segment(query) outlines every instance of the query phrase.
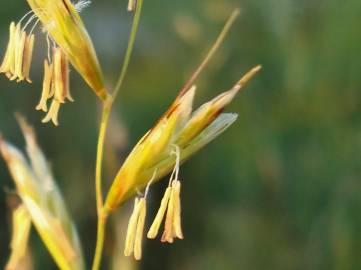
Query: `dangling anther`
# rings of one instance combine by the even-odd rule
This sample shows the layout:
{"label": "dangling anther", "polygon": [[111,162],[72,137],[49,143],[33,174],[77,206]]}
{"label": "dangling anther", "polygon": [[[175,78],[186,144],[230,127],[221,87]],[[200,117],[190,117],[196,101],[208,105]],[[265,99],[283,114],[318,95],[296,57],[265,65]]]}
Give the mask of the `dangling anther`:
{"label": "dangling anther", "polygon": [[41,99],[37,107],[37,110],[42,110],[47,113],[47,100],[53,96],[52,104],[48,113],[42,121],[44,123],[48,122],[51,120],[57,127],[58,123],[58,114],[61,104],[65,103],[66,99],[72,101],[74,101],[70,94],[69,83],[69,63],[67,57],[62,49],[58,47],[53,47],[53,63],[49,64],[47,60],[45,60],[44,65],[44,74],[43,89]]}
{"label": "dangling anther", "polygon": [[31,80],[29,75],[32,58],[33,51],[35,38],[32,34],[28,35],[25,31],[25,27],[22,29],[20,21],[17,25],[13,21],[10,25],[10,35],[8,44],[4,59],[0,68],[0,73],[5,73],[7,77],[11,80],[15,80],[18,82],[23,81],[24,79],[31,83]]}
{"label": "dangling anther", "polygon": [[169,184],[162,199],[160,207],[154,220],[152,225],[148,232],[147,237],[151,239],[155,239],[158,234],[160,226],[165,216],[165,220],[164,231],[160,241],[164,242],[173,243],[175,237],[176,238],[183,239],[183,234],[181,224],[181,211],[180,194],[181,184],[179,180],[180,154],[180,150],[178,146],[174,146],[176,151],[171,152],[176,155],[176,163],[173,171],[170,178]]}
{"label": "dangling anther", "polygon": [[142,256],[142,245],[144,229],[146,214],[147,196],[149,191],[149,188],[156,176],[156,171],[155,171],[152,178],[148,183],[144,196],[140,198],[135,198],[135,201],[133,211],[129,221],[127,231],[125,244],[124,255],[127,256],[131,256],[134,252],[134,257],[136,260],[140,260]]}
{"label": "dangling anther", "polygon": [[137,0],[129,0],[128,5],[127,11],[128,10],[130,12],[135,10],[137,5]]}

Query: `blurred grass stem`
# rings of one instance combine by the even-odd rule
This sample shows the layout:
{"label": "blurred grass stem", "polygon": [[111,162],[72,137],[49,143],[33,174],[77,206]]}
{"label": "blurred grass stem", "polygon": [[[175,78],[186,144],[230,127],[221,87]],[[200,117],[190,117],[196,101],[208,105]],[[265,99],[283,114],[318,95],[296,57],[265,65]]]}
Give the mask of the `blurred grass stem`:
{"label": "blurred grass stem", "polygon": [[119,77],[113,93],[103,103],[101,120],[98,140],[96,164],[96,177],[95,182],[98,223],[96,246],[92,269],[94,270],[98,270],[100,266],[104,243],[105,234],[105,230],[108,214],[103,211],[103,206],[104,204],[102,190],[102,170],[104,146],[107,129],[112,108],[118,94],[124,81],[130,61],[133,49],[141,15],[143,0],[138,0],[131,31],[127,49]]}

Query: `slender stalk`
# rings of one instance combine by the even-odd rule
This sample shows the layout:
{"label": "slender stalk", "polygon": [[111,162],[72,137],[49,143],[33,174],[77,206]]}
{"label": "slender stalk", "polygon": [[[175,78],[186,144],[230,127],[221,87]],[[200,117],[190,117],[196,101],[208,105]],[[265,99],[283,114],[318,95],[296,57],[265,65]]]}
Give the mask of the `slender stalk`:
{"label": "slender stalk", "polygon": [[101,259],[103,251],[104,242],[105,236],[105,231],[107,219],[107,216],[102,214],[98,217],[97,240],[97,241],[94,259],[93,263],[92,270],[98,270],[100,267]]}
{"label": "slender stalk", "polygon": [[101,120],[98,140],[96,164],[96,175],[95,180],[96,200],[98,220],[97,239],[95,253],[93,263],[92,270],[98,270],[100,266],[103,250],[105,235],[105,231],[108,213],[104,213],[103,208],[104,203],[102,191],[102,170],[105,139],[112,107],[126,76],[132,53],[134,47],[135,39],[139,24],[143,1],[144,0],[138,0],[131,31],[127,49],[121,71],[115,88],[113,94],[109,96],[105,102],[103,103]]}
{"label": "slender stalk", "polygon": [[114,99],[115,99],[120,90],[125,78],[129,64],[132,53],[134,46],[136,35],[137,33],[142,10],[143,0],[138,0],[137,3],[136,11],[134,17],[131,31],[127,49],[122,67],[122,69],[113,94]]}
{"label": "slender stalk", "polygon": [[100,216],[103,206],[102,183],[102,169],[103,155],[106,133],[107,129],[111,110],[113,101],[112,102],[112,97],[109,97],[103,104],[102,112],[98,142],[97,148],[96,171],[95,179],[96,183],[96,196],[97,212],[98,216]]}
{"label": "slender stalk", "polygon": [[208,64],[218,50],[221,45],[224,41],[227,35],[240,13],[240,9],[235,9],[227,21],[221,32],[214,43],[204,59],[183,87],[178,96],[182,96],[193,84],[200,74]]}
{"label": "slender stalk", "polygon": [[100,266],[103,248],[104,242],[105,229],[107,218],[107,216],[103,214],[103,210],[102,212],[104,201],[103,203],[102,184],[102,172],[103,156],[104,148],[106,133],[109,121],[110,114],[113,102],[113,98],[110,96],[103,104],[99,135],[98,140],[97,152],[96,167],[95,187],[96,191],[96,200],[98,221],[97,228],[97,240],[92,270],[98,270]]}

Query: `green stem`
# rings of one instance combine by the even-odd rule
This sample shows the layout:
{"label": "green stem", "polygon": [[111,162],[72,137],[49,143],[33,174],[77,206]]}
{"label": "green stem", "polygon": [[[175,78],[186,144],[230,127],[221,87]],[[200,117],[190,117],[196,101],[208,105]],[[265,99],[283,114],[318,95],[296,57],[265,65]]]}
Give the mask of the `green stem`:
{"label": "green stem", "polygon": [[104,213],[103,209],[104,203],[102,191],[102,173],[103,157],[106,134],[109,122],[111,111],[115,100],[124,81],[127,72],[131,57],[139,24],[143,1],[144,0],[138,0],[131,31],[127,49],[121,71],[115,88],[113,94],[108,97],[106,101],[103,103],[101,120],[98,140],[96,164],[96,175],[95,179],[96,199],[98,223],[96,248],[93,263],[92,270],[98,270],[100,266],[103,250],[105,235],[105,230],[108,214]]}
{"label": "green stem", "polygon": [[103,207],[102,182],[102,167],[104,147],[107,128],[108,126],[110,114],[113,102],[111,97],[109,97],[103,104],[101,120],[100,127],[97,149],[96,170],[96,179],[95,177],[96,185],[96,197],[97,213],[99,217],[100,215]]}
{"label": "green stem", "polygon": [[137,33],[142,10],[143,0],[138,0],[136,9],[134,17],[131,31],[127,49],[122,67],[122,69],[118,80],[113,94],[114,99],[115,99],[124,81],[128,68],[133,50],[136,36]]}
{"label": "green stem", "polygon": [[98,270],[100,267],[103,250],[105,236],[105,232],[107,217],[106,215],[101,214],[98,218],[97,238],[97,242],[96,247],[94,259],[93,263],[92,270]]}

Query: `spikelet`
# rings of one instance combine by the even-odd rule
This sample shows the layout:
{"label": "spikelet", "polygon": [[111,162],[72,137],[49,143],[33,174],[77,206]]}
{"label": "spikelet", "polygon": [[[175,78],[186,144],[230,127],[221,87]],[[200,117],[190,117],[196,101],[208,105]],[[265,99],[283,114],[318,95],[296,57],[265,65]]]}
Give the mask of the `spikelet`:
{"label": "spikelet", "polygon": [[246,84],[261,68],[261,66],[256,66],[248,72],[228,91],[221,94],[209,102],[206,103],[193,113],[191,118],[187,124],[179,135],[175,143],[178,145],[184,145],[193,139],[211,123],[224,109],[234,98],[236,95]]}
{"label": "spikelet", "polygon": [[147,181],[151,176],[156,168],[158,172],[155,182],[160,179],[171,171],[175,164],[171,154],[171,145],[178,145],[180,149],[182,162],[186,160],[201,148],[220,134],[234,122],[236,118],[236,114],[223,114],[221,113],[225,108],[234,98],[241,88],[261,69],[259,65],[250,71],[238,81],[232,89],[220,95],[204,105],[192,114],[192,105],[196,87],[192,87],[175,100],[175,101],[153,128],[143,137],[133,149],[120,169],[116,177],[106,198],[105,205],[105,212],[110,213],[131,196],[135,194],[137,189],[142,189],[147,185]]}
{"label": "spikelet", "polygon": [[31,220],[45,245],[54,259],[60,269],[83,270],[84,268],[82,253],[76,231],[72,221],[67,212],[61,195],[45,158],[36,141],[35,135],[31,127],[27,125],[24,119],[18,117],[25,138],[27,143],[27,150],[31,163],[29,165],[23,154],[16,148],[9,143],[2,140],[0,142],[0,152],[7,164],[13,179],[16,186],[17,192],[31,218]]}
{"label": "spikelet", "polygon": [[203,107],[208,107],[211,109],[200,109],[192,114],[192,104],[196,89],[194,85],[195,80],[204,69],[220,46],[231,26],[239,14],[239,10],[235,10],[229,18],[223,29],[203,61],[180,91],[172,104],[149,131],[143,136],[135,146],[118,172],[105,199],[104,210],[105,214],[109,214],[137,192],[145,188],[148,180],[154,172],[154,169],[158,171],[154,183],[169,173],[175,165],[175,161],[171,154],[172,145],[177,145],[180,149],[180,153],[181,163],[185,161],[207,144],[218,136],[228,128],[237,118],[237,114],[227,114],[221,113],[245,84],[260,70],[260,66],[255,67],[240,80],[236,84],[230,91],[221,95]]}
{"label": "spikelet", "polygon": [[40,20],[46,30],[58,46],[64,51],[70,62],[101,100],[105,100],[108,95],[104,85],[103,76],[94,48],[92,42],[80,17],[79,14],[74,5],[70,0],[27,0],[34,13]]}
{"label": "spikelet", "polygon": [[146,186],[154,171],[154,166],[152,172],[145,178],[139,176],[145,169],[151,166],[153,161],[158,159],[164,155],[168,155],[169,148],[174,138],[174,132],[180,130],[190,115],[194,93],[194,89],[189,92],[173,106],[172,110],[163,117],[158,122],[139,142],[134,148],[122,166],[115,179],[108,194],[105,204],[105,212],[110,212],[117,208],[124,201],[135,193],[138,187],[143,188]]}

